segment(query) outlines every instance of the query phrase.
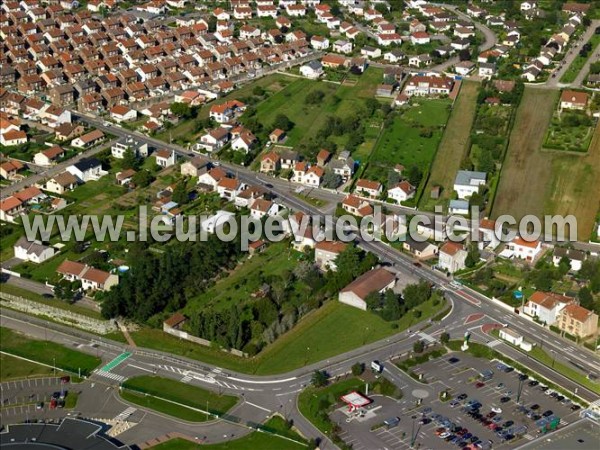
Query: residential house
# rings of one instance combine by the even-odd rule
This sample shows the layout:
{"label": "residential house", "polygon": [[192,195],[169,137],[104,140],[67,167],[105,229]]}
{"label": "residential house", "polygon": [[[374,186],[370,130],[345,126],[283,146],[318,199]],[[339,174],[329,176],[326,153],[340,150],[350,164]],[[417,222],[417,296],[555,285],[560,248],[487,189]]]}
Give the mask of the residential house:
{"label": "residential house", "polygon": [[281,168],[281,160],[279,156],[274,152],[270,152],[266,154],[261,158],[261,162],[260,171],[263,173],[270,173],[279,171]]}
{"label": "residential house", "polygon": [[14,223],[18,217],[26,212],[24,203],[15,196],[10,196],[1,200],[0,201],[0,220]]}
{"label": "residential house", "polygon": [[449,203],[448,209],[448,213],[452,215],[469,215],[469,202],[466,200],[462,200],[452,199]]}
{"label": "residential house", "polygon": [[355,193],[360,194],[367,196],[371,198],[378,198],[382,194],[383,190],[383,185],[377,181],[373,181],[364,179],[360,179],[356,182],[355,189]]}
{"label": "residential house", "polygon": [[585,252],[578,250],[561,247],[555,247],[553,254],[553,263],[555,267],[558,267],[562,259],[565,258],[569,261],[570,269],[575,272],[579,271],[581,269],[583,261],[587,260],[587,255]]}
{"label": "residential house", "polygon": [[416,192],[416,188],[409,183],[408,181],[404,180],[394,186],[387,191],[388,198],[394,201],[398,204],[413,198]]}
{"label": "residential house", "polygon": [[14,146],[21,145],[27,143],[28,139],[27,135],[25,131],[17,130],[11,130],[0,135],[0,144],[6,146]]}
{"label": "residential house", "polygon": [[574,302],[574,298],[550,292],[535,291],[528,299],[526,303],[523,306],[523,313],[536,318],[542,323],[546,325],[554,325],[561,310],[570,304]]}
{"label": "residential house", "polygon": [[70,281],[81,281],[83,290],[94,290],[109,291],[112,287],[117,285],[119,281],[118,275],[100,270],[79,262],[71,261],[67,259],[57,268],[57,273],[61,274],[66,279]]}
{"label": "residential house", "polygon": [[585,110],[588,102],[589,94],[584,92],[580,92],[571,90],[564,90],[561,95],[560,102],[560,110],[564,109]]}
{"label": "residential house", "polygon": [[111,108],[109,112],[111,119],[118,123],[133,121],[137,119],[137,110],[121,105],[116,105]]}
{"label": "residential house", "polygon": [[374,211],[369,202],[354,195],[350,194],[342,202],[342,209],[355,216],[363,217],[372,216]]}
{"label": "residential house", "polygon": [[419,259],[426,259],[434,257],[439,252],[439,247],[426,241],[416,241],[409,237],[408,236],[406,240],[403,244],[403,249],[409,252]]}
{"label": "residential house", "polygon": [[244,112],[246,108],[245,104],[236,100],[232,100],[221,104],[213,105],[210,110],[209,116],[213,119],[219,123],[225,123],[229,122],[240,115]]}
{"label": "residential house", "polygon": [[277,128],[277,129],[273,130],[269,135],[269,141],[272,143],[278,143],[284,140],[286,135],[285,131]]}
{"label": "residential house", "polygon": [[465,262],[468,254],[463,245],[455,242],[447,242],[439,249],[439,256],[438,267],[452,274],[466,267]]}
{"label": "residential house", "polygon": [[218,229],[222,229],[225,224],[235,219],[235,214],[229,211],[219,210],[213,215],[207,219],[201,222],[200,226],[202,230],[211,234],[216,233]]}
{"label": "residential house", "polygon": [[61,158],[65,155],[65,151],[60,146],[56,145],[46,150],[36,153],[33,160],[34,164],[42,166],[49,166],[55,164],[57,160]]}
{"label": "residential house", "polygon": [[177,156],[174,150],[162,149],[156,151],[154,155],[155,155],[156,163],[159,167],[165,168],[169,167],[175,164]]}
{"label": "residential house", "polygon": [[311,79],[316,79],[323,75],[323,68],[322,63],[316,60],[313,60],[305,64],[300,67],[300,74],[305,77]]}
{"label": "residential house", "polygon": [[478,172],[462,170],[459,170],[456,176],[453,189],[457,192],[459,199],[465,199],[471,197],[474,193],[479,192],[479,187],[485,185],[487,176],[485,172]]}
{"label": "residential house", "polygon": [[256,220],[260,220],[264,217],[277,215],[279,212],[279,205],[270,200],[267,200],[262,198],[258,198],[253,201],[250,207],[250,216]]}
{"label": "residential house", "polygon": [[415,45],[422,45],[427,44],[431,42],[431,39],[429,35],[426,31],[422,31],[418,32],[415,32],[410,35],[410,39],[412,44]]}
{"label": "residential house", "polygon": [[45,185],[44,190],[57,194],[62,195],[67,192],[75,189],[78,184],[78,180],[72,173],[65,171],[55,176],[47,181]]}
{"label": "residential house", "polygon": [[208,172],[205,172],[198,176],[197,184],[200,186],[204,186],[208,190],[216,190],[219,181],[227,176],[225,171],[219,167],[211,168]]}
{"label": "residential house", "polygon": [[348,156],[344,157],[340,154],[338,158],[333,160],[329,163],[329,167],[336,175],[340,175],[344,183],[353,176],[355,164],[353,159]]}
{"label": "residential house", "polygon": [[479,224],[478,228],[479,232],[478,241],[478,246],[479,250],[483,250],[485,247],[489,247],[491,249],[495,249],[501,243],[499,237],[502,231],[495,221],[487,219],[482,219]]}
{"label": "residential house", "polygon": [[[302,184],[304,184],[313,187],[319,187],[322,181],[324,174],[324,169],[318,166],[311,166],[304,175],[302,179]],[[298,163],[301,164],[303,163]]]}
{"label": "residential house", "polygon": [[54,248],[43,244],[39,241],[29,241],[26,237],[22,237],[13,245],[14,257],[26,261],[37,264],[44,262],[54,256],[55,252]]}
{"label": "residential house", "polygon": [[454,81],[451,79],[446,77],[430,76],[414,75],[407,82],[403,93],[409,97],[414,95],[419,96],[442,95],[449,95],[454,85]]}
{"label": "residential house", "polygon": [[594,312],[575,304],[571,304],[563,308],[559,314],[558,321],[558,329],[578,338],[585,338],[591,336],[597,336],[598,330],[598,321],[599,317]]}
{"label": "residential house", "polygon": [[367,307],[366,298],[373,293],[381,293],[394,288],[396,280],[395,275],[384,268],[378,268],[366,272],[340,291],[338,298],[340,302],[366,311]]}
{"label": "residential house", "polygon": [[333,271],[337,271],[337,257],[346,249],[348,244],[346,243],[334,241],[322,241],[315,244],[315,263],[321,270],[325,271],[329,270]]}
{"label": "residential house", "polygon": [[7,180],[14,180],[19,178],[18,172],[26,167],[24,164],[17,160],[8,160],[0,165],[0,176]]}
{"label": "residential house", "polygon": [[132,182],[133,176],[137,173],[135,170],[131,169],[125,169],[127,170],[120,171],[115,174],[116,183],[122,186],[126,186],[130,184]]}
{"label": "residential house", "polygon": [[55,139],[61,142],[70,140],[84,133],[85,129],[82,125],[73,124],[69,123],[63,123],[54,128],[55,135]]}
{"label": "residential house", "polygon": [[83,159],[66,168],[66,171],[74,175],[81,182],[86,182],[96,180],[103,176],[107,174],[107,172],[102,170],[102,165],[97,159],[93,158],[86,158],[88,159]]}
{"label": "residential house", "polygon": [[236,178],[229,178],[225,177],[220,179],[216,186],[216,190],[220,197],[230,200],[234,200],[238,194],[243,190],[244,186],[240,180]]}
{"label": "residential house", "polygon": [[196,156],[193,158],[185,162],[181,165],[180,171],[183,176],[197,177],[201,175],[203,171],[207,171],[210,164],[210,162],[206,159],[201,156]]}
{"label": "residential house", "polygon": [[233,150],[242,151],[247,154],[248,154],[256,142],[256,137],[252,133],[248,131],[244,131],[232,140],[231,146]]}
{"label": "residential house", "polygon": [[127,137],[121,139],[111,146],[111,154],[114,158],[119,159],[123,159],[125,155],[128,150],[132,151],[136,158],[144,158],[148,156],[150,151],[148,145],[145,143],[139,142],[133,139],[133,137]]}
{"label": "residential house", "polygon": [[78,148],[88,148],[94,146],[98,144],[103,140],[104,140],[105,136],[103,132],[99,130],[94,130],[77,138],[76,138],[71,142],[71,146]]}
{"label": "residential house", "polygon": [[229,142],[230,134],[228,129],[221,127],[213,129],[206,134],[201,137],[200,141],[197,145],[198,148],[202,148],[210,152],[214,152],[219,150]]}
{"label": "residential house", "polygon": [[531,241],[527,241],[520,237],[515,237],[508,245],[508,250],[512,252],[514,257],[525,260],[529,262],[535,261],[542,251],[542,247],[541,242],[537,240]]}

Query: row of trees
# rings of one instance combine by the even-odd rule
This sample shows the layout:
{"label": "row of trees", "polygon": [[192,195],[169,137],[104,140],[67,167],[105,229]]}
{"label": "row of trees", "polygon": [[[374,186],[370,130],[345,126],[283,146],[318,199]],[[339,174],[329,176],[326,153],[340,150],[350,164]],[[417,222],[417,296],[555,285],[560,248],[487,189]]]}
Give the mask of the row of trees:
{"label": "row of trees", "polygon": [[[432,296],[432,289],[429,283],[423,281],[416,284],[411,284],[405,287],[402,295],[397,294],[392,290],[388,290],[383,293],[373,292],[367,296],[366,301],[368,310],[375,312],[387,321],[393,321],[398,320],[402,317],[409,311],[427,301]],[[415,317],[418,318],[421,311],[415,310]]]}

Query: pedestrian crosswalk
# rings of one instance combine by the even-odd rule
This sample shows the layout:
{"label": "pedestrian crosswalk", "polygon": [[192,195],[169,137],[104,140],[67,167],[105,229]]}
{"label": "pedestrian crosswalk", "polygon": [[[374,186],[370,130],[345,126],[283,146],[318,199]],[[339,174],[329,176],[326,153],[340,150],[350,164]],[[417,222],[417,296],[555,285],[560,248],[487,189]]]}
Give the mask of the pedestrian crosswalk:
{"label": "pedestrian crosswalk", "polygon": [[427,343],[435,343],[436,341],[436,339],[430,335],[423,332],[419,332],[418,336]]}
{"label": "pedestrian crosswalk", "polygon": [[188,383],[194,378],[188,375],[187,375],[183,377],[180,381],[184,383]]}
{"label": "pedestrian crosswalk", "polygon": [[250,391],[254,389],[243,387],[241,387],[232,383],[216,379],[217,373],[222,373],[214,370],[210,373],[206,373],[206,374],[184,369],[178,367],[167,365],[158,365],[157,367],[162,370],[173,372],[182,376],[180,380],[181,382],[188,383],[194,380],[234,390],[246,390]]}
{"label": "pedestrian crosswalk", "polygon": [[121,383],[127,379],[127,377],[112,373],[101,370],[97,370],[96,372],[95,370],[95,374],[118,382]]}
{"label": "pedestrian crosswalk", "polygon": [[116,421],[124,421],[128,419],[131,415],[137,411],[137,408],[131,407],[129,407],[116,416],[113,420]]}
{"label": "pedestrian crosswalk", "polygon": [[491,348],[496,347],[496,346],[501,344],[502,342],[498,340],[493,340],[486,345]]}
{"label": "pedestrian crosswalk", "polygon": [[530,441],[535,439],[536,438],[532,435],[528,433],[523,436],[524,438],[525,439]]}

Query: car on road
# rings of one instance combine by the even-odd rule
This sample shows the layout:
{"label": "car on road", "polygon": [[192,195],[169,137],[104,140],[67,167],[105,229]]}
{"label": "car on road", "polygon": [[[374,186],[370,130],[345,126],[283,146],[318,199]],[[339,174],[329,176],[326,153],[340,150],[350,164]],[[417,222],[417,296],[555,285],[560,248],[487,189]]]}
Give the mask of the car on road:
{"label": "car on road", "polygon": [[419,262],[413,262],[413,266],[418,267],[422,267],[422,264]]}

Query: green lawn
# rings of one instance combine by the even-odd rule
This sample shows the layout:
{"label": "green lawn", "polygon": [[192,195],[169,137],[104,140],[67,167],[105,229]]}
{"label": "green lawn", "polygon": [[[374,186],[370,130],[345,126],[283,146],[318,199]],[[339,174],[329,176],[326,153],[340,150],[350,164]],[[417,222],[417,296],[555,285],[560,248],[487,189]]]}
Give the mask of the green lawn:
{"label": "green lawn", "polygon": [[385,129],[374,151],[364,176],[370,179],[378,180],[384,183],[388,181],[389,171],[397,164],[403,164],[407,169],[413,166],[419,167],[423,173],[427,173],[435,155],[443,133],[443,129],[448,119],[450,100],[422,100],[408,109],[396,115],[391,127]]}
{"label": "green lawn", "polygon": [[197,298],[189,301],[185,309],[186,313],[192,314],[200,309],[209,307],[220,309],[224,309],[236,304],[249,301],[251,294],[257,291],[263,283],[261,276],[264,274],[270,276],[276,276],[293,269],[298,262],[298,253],[292,251],[288,241],[273,243],[262,253],[254,255],[251,259],[246,260],[239,265],[236,270],[220,280],[211,288]]}
{"label": "green lawn", "polygon": [[[164,400],[175,402],[205,411],[208,403],[209,413],[222,415],[232,408],[237,402],[237,398],[229,395],[219,395],[207,390],[166,378],[148,375],[131,378],[122,383],[123,388],[141,394],[136,396],[138,400],[137,404],[143,404],[148,407],[177,417],[184,418],[181,414],[185,412],[194,417],[198,416],[196,421],[206,420],[206,416],[184,406],[175,405]],[[158,397],[165,400],[158,399],[151,397],[144,397],[143,393]],[[194,420],[190,418],[185,420]]]}
{"label": "green lawn", "polygon": [[588,53],[586,57],[583,57],[578,54],[574,59],[571,64],[567,70],[563,75],[560,80],[561,83],[571,83],[575,80],[587,61],[594,52],[596,48],[600,43],[600,34],[593,34],[588,43],[592,44],[592,50]]}
{"label": "green lawn", "polygon": [[81,375],[87,375],[100,364],[101,360],[97,357],[82,353],[49,341],[32,340],[7,328],[0,327],[0,341],[4,352],[22,357],[74,373],[78,373],[81,368]]}
{"label": "green lawn", "polygon": [[[345,117],[363,108],[364,100],[373,97],[377,87],[382,81],[382,69],[370,68],[357,79],[357,83],[353,85],[341,85],[299,78],[295,79],[284,89],[270,96],[257,106],[256,118],[267,130],[271,130],[273,121],[278,114],[284,114],[294,123],[294,127],[288,133],[288,138],[284,145],[297,147],[308,142],[310,138],[314,137],[323,124],[326,117],[330,115]],[[320,91],[325,95],[320,103],[312,105],[305,104],[306,97],[310,92]],[[347,136],[331,137],[338,145],[343,146],[347,140]]]}
{"label": "green lawn", "polygon": [[36,364],[3,354],[0,354],[0,380],[3,381],[14,379],[19,379],[33,377],[41,377],[52,376],[54,373],[53,369],[51,368]]}
{"label": "green lawn", "polygon": [[352,391],[364,392],[365,382],[357,378],[350,378],[321,388],[309,387],[299,394],[298,401],[298,408],[302,415],[306,418],[317,428],[322,432],[331,436],[334,425],[328,418],[327,413],[330,408],[339,402],[340,397]]}
{"label": "green lawn", "polygon": [[[214,418],[202,412],[191,409],[185,406],[177,405],[165,400],[152,396],[126,390],[121,390],[119,394],[123,399],[127,401],[148,409],[190,422],[203,422]],[[202,408],[205,409],[206,405]]]}
{"label": "green lawn", "polygon": [[[183,341],[156,329],[145,328],[131,333],[132,337],[138,346],[151,348],[188,357],[240,372],[264,375],[283,373],[336,355],[400,332],[417,322],[411,311],[397,322],[385,322],[377,315],[359,310],[332,300],[303,318],[292,330],[280,337],[272,344],[266,347],[258,356],[251,358],[240,358],[213,348],[201,346],[191,342]],[[417,320],[422,321],[434,316],[446,307],[443,302],[435,306],[431,300],[420,306],[423,315]],[[348,334],[348,329],[355,330]],[[399,327],[393,328],[394,323]]]}
{"label": "green lawn", "polygon": [[[271,434],[256,431],[244,437],[218,444],[205,444],[201,445],[182,439],[177,438],[153,447],[154,450],[202,450],[200,449],[212,450],[296,450],[306,448],[305,444],[296,443]],[[285,435],[297,441],[304,441],[301,437],[295,433],[288,430],[283,431],[282,426],[283,419],[275,416],[264,424],[263,429],[277,430],[278,434]]]}

